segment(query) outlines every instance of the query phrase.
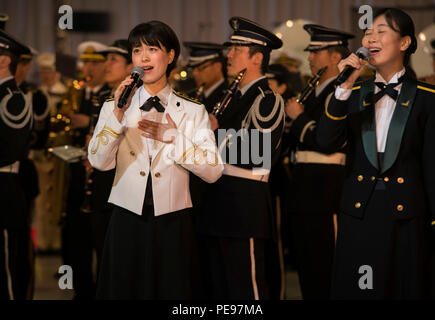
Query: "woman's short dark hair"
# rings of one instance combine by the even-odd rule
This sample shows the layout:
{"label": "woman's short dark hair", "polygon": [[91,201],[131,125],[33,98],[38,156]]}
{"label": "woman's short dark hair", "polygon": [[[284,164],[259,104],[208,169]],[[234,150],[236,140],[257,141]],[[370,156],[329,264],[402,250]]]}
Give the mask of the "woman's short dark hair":
{"label": "woman's short dark hair", "polygon": [[162,49],[162,45],[166,51],[174,50],[174,57],[173,61],[169,64],[166,73],[167,77],[176,66],[177,62],[180,52],[180,44],[178,39],[175,33],[169,26],[164,23],[160,21],[151,21],[144,23],[138,25],[131,30],[128,39],[130,46],[130,50],[141,45],[143,43],[149,46],[155,46]]}
{"label": "woman's short dark hair", "polygon": [[375,12],[373,20],[379,16],[384,15],[388,25],[395,31],[399,33],[401,37],[409,36],[411,39],[411,43],[405,52],[404,61],[404,66],[408,66],[411,54],[415,52],[417,48],[417,40],[415,36],[415,29],[414,24],[412,18],[408,14],[403,11],[399,9],[393,8],[385,8],[379,10]]}

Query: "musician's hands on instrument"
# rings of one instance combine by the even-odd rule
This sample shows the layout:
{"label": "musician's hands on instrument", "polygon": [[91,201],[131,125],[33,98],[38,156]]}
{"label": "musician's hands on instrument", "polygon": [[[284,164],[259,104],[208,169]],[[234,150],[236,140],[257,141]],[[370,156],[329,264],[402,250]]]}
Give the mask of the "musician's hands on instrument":
{"label": "musician's hands on instrument", "polygon": [[211,127],[211,130],[214,131],[219,128],[219,124],[217,119],[214,115],[210,113],[209,116],[210,123]]}
{"label": "musician's hands on instrument", "polygon": [[127,110],[131,103],[132,98],[134,94],[138,88],[134,88],[131,95],[127,101],[126,105],[122,108],[118,108],[118,102],[120,97],[126,86],[130,85],[133,81],[133,78],[129,74],[121,83],[116,90],[114,94],[114,100],[115,106],[114,111],[113,111],[119,122],[121,122],[125,112]]}
{"label": "musician's hands on instrument", "polygon": [[355,68],[355,70],[345,82],[340,85],[341,88],[346,89],[351,89],[353,85],[363,71],[367,63],[368,62],[360,58],[354,53],[351,53],[347,58],[343,59],[339,62],[338,66],[340,73],[344,70],[344,68],[348,65],[354,68]]}
{"label": "musician's hands on instrument", "polygon": [[304,106],[296,101],[296,98],[290,98],[292,99],[287,100],[285,107],[285,111],[288,117],[294,120],[302,113],[304,112]]}
{"label": "musician's hands on instrument", "polygon": [[73,114],[70,116],[71,122],[71,129],[75,129],[86,128],[88,127],[90,122],[90,118],[89,116],[85,114],[77,113],[78,114]]}
{"label": "musician's hands on instrument", "polygon": [[178,133],[177,131],[177,127],[175,123],[172,119],[168,113],[166,116],[168,123],[161,123],[148,120],[144,119],[138,122],[138,128],[144,132],[142,136],[156,140],[166,143],[170,143],[174,141]]}

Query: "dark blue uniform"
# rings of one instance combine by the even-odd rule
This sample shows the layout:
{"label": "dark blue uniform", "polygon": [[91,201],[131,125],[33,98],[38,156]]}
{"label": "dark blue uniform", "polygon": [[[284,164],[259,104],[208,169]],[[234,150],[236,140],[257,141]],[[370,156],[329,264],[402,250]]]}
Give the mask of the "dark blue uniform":
{"label": "dark blue uniform", "polygon": [[[290,132],[291,142],[296,144],[296,162],[293,168],[291,181],[288,196],[291,221],[293,246],[303,299],[329,299],[332,264],[334,252],[334,236],[333,214],[338,212],[340,195],[344,178],[344,160],[342,164],[335,163],[323,153],[316,140],[317,127],[327,99],[334,91],[334,81],[331,81],[317,97],[314,90],[304,104],[304,111],[291,123]],[[304,161],[300,161],[298,156],[308,152],[313,152]],[[337,155],[345,159],[344,150],[340,148]],[[323,162],[316,160],[316,155],[325,155]]]}
{"label": "dark blue uniform", "polygon": [[[211,298],[242,299],[255,299],[252,287],[250,250],[254,245],[257,282],[257,287],[260,299],[267,298],[268,294],[267,286],[265,282],[265,241],[273,236],[272,206],[269,187],[267,181],[257,181],[230,175],[225,173],[217,182],[209,186],[204,202],[204,210],[199,218],[199,231],[203,236],[202,260],[209,281],[207,291],[211,294]],[[275,96],[268,85],[267,79],[261,79],[254,83],[241,98],[232,100],[220,120],[220,129],[232,129],[236,132],[243,128],[249,129],[240,135],[236,134],[225,143],[217,133],[217,140],[219,145],[225,149],[227,157],[223,157],[223,161],[231,164],[238,168],[250,170],[260,167],[266,163],[255,163],[253,158],[248,155],[248,162],[241,159],[247,155],[243,147],[257,145],[251,130],[255,129],[260,131],[258,144],[260,155],[264,155],[267,148],[270,153],[272,163],[278,159],[284,123],[283,105],[280,96]],[[270,118],[265,121],[258,118],[248,124],[247,120],[255,108],[254,101],[260,96],[261,98],[258,109],[259,113],[258,117]],[[274,126],[273,130],[267,134],[270,138],[270,145],[263,145],[263,130]],[[237,154],[237,159],[235,164],[231,158],[231,154]]]}
{"label": "dark blue uniform", "polygon": [[27,215],[26,200],[24,191],[21,186],[18,175],[18,162],[25,156],[32,126],[32,115],[31,104],[25,100],[24,96],[17,86],[15,80],[12,78],[0,84],[0,166],[1,170],[0,175],[0,200],[2,207],[0,218],[0,245],[1,249],[0,258],[0,299],[15,299],[19,288],[16,277],[17,275],[17,263],[21,248],[20,244],[21,234],[27,230]]}

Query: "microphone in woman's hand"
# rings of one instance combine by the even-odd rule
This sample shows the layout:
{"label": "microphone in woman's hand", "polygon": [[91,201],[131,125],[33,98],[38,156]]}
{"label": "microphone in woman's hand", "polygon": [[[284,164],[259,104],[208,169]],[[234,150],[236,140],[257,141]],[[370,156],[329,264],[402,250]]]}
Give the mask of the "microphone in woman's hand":
{"label": "microphone in woman's hand", "polygon": [[140,67],[137,66],[133,68],[131,72],[131,76],[133,80],[131,84],[125,87],[120,97],[117,105],[119,108],[123,108],[126,104],[135,87],[140,83],[141,79],[144,75],[144,70]]}
{"label": "microphone in woman's hand", "polygon": [[[348,64],[338,76],[335,82],[336,85],[338,86],[345,82],[355,70],[355,68],[349,65]],[[368,60],[369,56],[369,49],[365,47],[360,47],[355,53],[358,57],[364,60]]]}

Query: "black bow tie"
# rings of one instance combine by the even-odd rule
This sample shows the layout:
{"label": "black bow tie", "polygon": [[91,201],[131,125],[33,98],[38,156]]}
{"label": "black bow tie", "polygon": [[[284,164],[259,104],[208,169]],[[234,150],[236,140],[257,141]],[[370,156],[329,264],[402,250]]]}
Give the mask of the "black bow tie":
{"label": "black bow tie", "polygon": [[403,77],[399,78],[397,83],[394,83],[386,84],[382,82],[375,82],[375,84],[380,90],[379,92],[374,95],[374,103],[376,103],[386,94],[396,101],[398,97],[398,90],[394,89],[397,86],[403,81]]}
{"label": "black bow tie", "polygon": [[153,107],[159,112],[164,112],[165,110],[165,109],[160,103],[160,99],[156,96],[152,96],[154,97],[150,97],[140,108],[141,110],[146,111],[150,111]]}

